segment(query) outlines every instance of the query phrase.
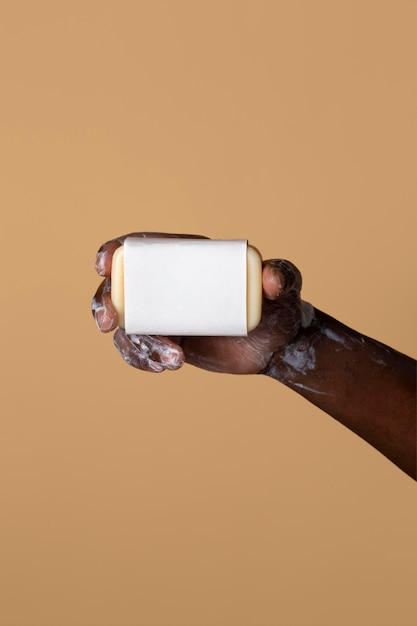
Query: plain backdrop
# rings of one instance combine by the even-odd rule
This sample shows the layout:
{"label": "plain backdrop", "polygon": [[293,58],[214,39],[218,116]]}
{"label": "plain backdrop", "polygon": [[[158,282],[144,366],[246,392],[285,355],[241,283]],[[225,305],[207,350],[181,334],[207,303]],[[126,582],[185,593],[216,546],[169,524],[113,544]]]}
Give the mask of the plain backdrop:
{"label": "plain backdrop", "polygon": [[415,626],[417,611],[416,483],[363,441],[288,389],[268,378],[209,374],[187,365],[179,372],[153,375],[132,370],[119,358],[108,335],[99,334],[90,312],[90,300],[100,281],[93,269],[95,252],[103,241],[133,230],[196,233],[215,238],[246,238],[267,257],[290,258],[304,273],[303,298],[352,327],[415,357],[417,353],[416,318],[417,4],[412,1],[243,1],[217,0],[79,1],[3,1],[0,5],[1,96],[0,101],[1,304],[0,533],[0,626]]}

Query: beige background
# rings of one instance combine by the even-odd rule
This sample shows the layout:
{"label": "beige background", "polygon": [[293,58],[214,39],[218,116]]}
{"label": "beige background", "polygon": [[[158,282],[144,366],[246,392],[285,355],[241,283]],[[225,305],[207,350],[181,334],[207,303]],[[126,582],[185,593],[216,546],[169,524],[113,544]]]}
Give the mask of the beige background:
{"label": "beige background", "polygon": [[185,366],[180,372],[153,376],[130,369],[117,355],[110,336],[99,335],[89,311],[91,297],[99,282],[92,267],[96,249],[105,240],[134,229],[198,233],[221,238],[248,238],[267,257],[288,257],[303,270],[305,299],[357,329],[416,357],[416,146],[417,142],[416,29],[417,5],[414,1],[336,2],[153,1],[143,2],[9,2],[0,4],[1,101],[2,407],[0,446],[0,626],[413,626],[417,619],[416,484],[381,455],[298,396],[270,379],[214,375]]}

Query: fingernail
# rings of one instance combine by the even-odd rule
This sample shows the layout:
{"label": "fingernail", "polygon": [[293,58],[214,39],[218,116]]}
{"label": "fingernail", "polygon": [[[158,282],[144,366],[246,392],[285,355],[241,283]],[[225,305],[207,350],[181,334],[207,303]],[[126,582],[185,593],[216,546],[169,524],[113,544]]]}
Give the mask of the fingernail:
{"label": "fingernail", "polygon": [[285,282],[284,277],[281,271],[276,267],[271,264],[265,268],[264,272],[263,281],[264,292],[265,296],[269,299],[274,299],[278,297],[283,291]]}
{"label": "fingernail", "polygon": [[171,348],[168,348],[161,353],[160,358],[161,362],[169,369],[176,369],[180,367],[183,363],[183,355],[178,351]]}
{"label": "fingernail", "polygon": [[290,263],[285,260],[280,261],[279,269],[282,275],[283,279],[283,291],[287,292],[295,286],[296,279],[296,275],[293,268]]}
{"label": "fingernail", "polygon": [[100,276],[105,276],[106,272],[105,262],[108,252],[105,250],[98,252],[96,257],[95,268],[97,272]]}
{"label": "fingernail", "polygon": [[95,317],[97,325],[101,331],[105,332],[113,329],[113,319],[104,306],[100,306],[95,312]]}
{"label": "fingernail", "polygon": [[164,366],[161,364],[157,362],[151,361],[149,361],[148,364],[149,369],[154,372],[157,373],[161,372],[164,370]]}
{"label": "fingernail", "polygon": [[102,306],[96,308],[94,314],[96,323],[99,328],[101,330],[103,317],[105,313],[104,307]]}

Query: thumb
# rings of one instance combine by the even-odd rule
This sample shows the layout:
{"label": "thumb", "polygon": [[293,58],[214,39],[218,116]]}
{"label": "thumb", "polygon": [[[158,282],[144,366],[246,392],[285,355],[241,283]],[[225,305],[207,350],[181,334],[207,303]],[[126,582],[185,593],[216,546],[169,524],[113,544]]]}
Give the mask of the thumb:
{"label": "thumb", "polygon": [[293,291],[299,294],[302,284],[302,277],[300,272],[296,266],[289,261],[282,259],[272,259],[263,262],[263,273],[262,277],[264,297],[270,300],[274,300],[279,297]]}

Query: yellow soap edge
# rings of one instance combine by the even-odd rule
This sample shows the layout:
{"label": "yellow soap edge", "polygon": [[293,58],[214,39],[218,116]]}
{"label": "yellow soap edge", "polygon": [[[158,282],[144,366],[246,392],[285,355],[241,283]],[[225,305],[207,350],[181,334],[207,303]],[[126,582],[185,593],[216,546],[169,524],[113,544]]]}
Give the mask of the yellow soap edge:
{"label": "yellow soap edge", "polygon": [[124,252],[124,247],[122,246],[117,248],[113,255],[112,261],[111,280],[111,299],[116,311],[117,315],[118,326],[124,329]]}
{"label": "yellow soap edge", "polygon": [[260,252],[254,247],[248,244],[247,253],[247,329],[248,333],[255,329],[258,325],[261,319],[262,311],[262,258]]}

